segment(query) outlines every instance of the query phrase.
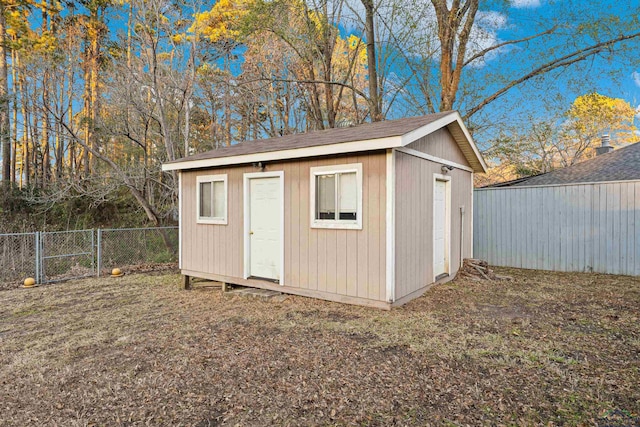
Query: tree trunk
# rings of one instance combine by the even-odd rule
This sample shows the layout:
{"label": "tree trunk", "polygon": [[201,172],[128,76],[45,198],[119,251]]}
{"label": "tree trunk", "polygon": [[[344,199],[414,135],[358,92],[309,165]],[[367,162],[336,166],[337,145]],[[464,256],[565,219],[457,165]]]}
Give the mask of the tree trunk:
{"label": "tree trunk", "polygon": [[16,90],[18,75],[17,65],[18,59],[18,53],[13,49],[11,53],[12,59],[12,64],[11,68],[13,89],[12,93],[13,103],[12,113],[13,113],[12,133],[11,168],[11,182],[15,183],[16,177],[16,172],[18,148],[18,134],[17,130],[18,126],[18,104]]}
{"label": "tree trunk", "polygon": [[[369,87],[369,103],[371,111],[371,120],[374,122],[382,120],[381,105],[378,86],[377,65],[375,43],[374,16],[374,7],[373,0],[360,0],[365,8],[365,28],[366,44]],[[354,105],[357,110],[357,104],[354,104]]]}
{"label": "tree trunk", "polygon": [[2,180],[6,187],[10,184],[11,178],[11,150],[10,127],[10,109],[8,83],[7,44],[6,23],[5,14],[6,10],[5,6],[5,2],[0,2],[0,144],[2,147],[2,155],[3,159],[2,164]]}
{"label": "tree trunk", "polygon": [[49,132],[50,124],[48,110],[50,108],[49,99],[49,71],[47,68],[44,72],[42,84],[42,101],[44,108],[42,111],[42,124],[41,143],[42,161],[41,165],[42,185],[44,187],[49,183],[51,174],[50,165],[50,153]]}
{"label": "tree trunk", "polygon": [[[21,96],[20,104],[20,108],[23,122],[22,141],[20,176],[19,183],[20,181],[20,188],[23,188],[23,181],[24,179],[24,184],[29,185],[30,164],[29,151],[30,118],[27,108],[27,97],[25,91],[25,82],[23,73],[19,73],[17,80],[18,89],[17,93]],[[15,65],[19,67],[19,55],[17,55]]]}
{"label": "tree trunk", "polygon": [[83,108],[84,130],[84,149],[82,153],[83,162],[84,176],[88,177],[90,173],[90,153],[87,147],[91,146],[91,138],[92,140],[91,130],[92,126],[91,121],[91,87],[90,81],[91,69],[89,61],[90,51],[89,46],[85,46],[84,76],[84,90],[83,99],[84,103]]}
{"label": "tree trunk", "polygon": [[440,72],[441,94],[440,111],[452,110],[454,105],[461,78],[467,46],[479,4],[479,0],[453,0],[450,10],[447,6],[448,0],[431,0],[436,13],[438,29],[438,36],[441,46]]}

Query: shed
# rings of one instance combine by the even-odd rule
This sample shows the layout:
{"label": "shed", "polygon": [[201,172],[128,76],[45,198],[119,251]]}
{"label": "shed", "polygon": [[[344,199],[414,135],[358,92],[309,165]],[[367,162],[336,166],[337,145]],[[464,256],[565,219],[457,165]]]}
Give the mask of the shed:
{"label": "shed", "polygon": [[164,164],[163,171],[179,171],[180,269],[183,275],[347,303],[384,308],[400,305],[422,294],[431,284],[448,281],[456,274],[462,258],[472,256],[472,206],[473,172],[486,172],[485,163],[457,111],[291,135],[242,143],[202,153]]}
{"label": "shed", "polygon": [[640,275],[640,220],[640,142],[614,150],[605,137],[596,157],[574,165],[538,175],[476,189],[474,196],[474,256],[490,261],[492,265],[534,269],[575,272],[594,272],[633,275]]}

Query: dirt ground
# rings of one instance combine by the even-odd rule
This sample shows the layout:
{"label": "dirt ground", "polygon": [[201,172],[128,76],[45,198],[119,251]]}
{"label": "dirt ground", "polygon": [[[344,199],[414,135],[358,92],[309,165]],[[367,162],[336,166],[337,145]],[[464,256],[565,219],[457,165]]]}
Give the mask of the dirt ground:
{"label": "dirt ground", "polygon": [[49,425],[123,425],[250,426],[277,425],[450,425],[571,425],[640,426],[640,282],[639,278],[591,274],[567,274],[498,268],[497,273],[514,277],[514,281],[476,281],[465,279],[432,288],[423,297],[390,312],[294,297],[276,301],[223,296],[219,288],[201,286],[191,291],[180,291],[178,274],[138,275],[67,282],[30,289],[0,290],[0,426]]}

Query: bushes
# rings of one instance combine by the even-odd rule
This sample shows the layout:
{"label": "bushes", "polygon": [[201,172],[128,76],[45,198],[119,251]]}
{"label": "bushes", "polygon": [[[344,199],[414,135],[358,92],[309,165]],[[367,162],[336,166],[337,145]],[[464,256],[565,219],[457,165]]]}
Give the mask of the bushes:
{"label": "bushes", "polygon": [[151,225],[143,211],[130,194],[125,187],[119,187],[105,194],[100,194],[93,197],[85,193],[81,193],[73,188],[63,194],[52,195],[30,188],[21,189],[12,184],[6,191],[0,192],[0,233],[70,230],[100,228],[142,227]]}

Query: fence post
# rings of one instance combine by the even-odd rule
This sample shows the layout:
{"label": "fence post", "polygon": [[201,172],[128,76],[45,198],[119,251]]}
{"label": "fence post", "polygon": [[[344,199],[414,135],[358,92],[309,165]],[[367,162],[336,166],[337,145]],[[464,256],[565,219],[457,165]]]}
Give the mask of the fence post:
{"label": "fence post", "polygon": [[46,275],[45,246],[46,232],[38,232],[39,238],[39,244],[38,248],[39,258],[39,279],[38,283],[43,284],[41,283],[46,283]]}
{"label": "fence post", "polygon": [[97,266],[96,277],[100,277],[101,268],[102,264],[102,232],[101,228],[98,228],[97,231],[97,245],[96,243],[97,249],[96,264]]}
{"label": "fence post", "polygon": [[35,231],[34,236],[34,244],[35,254],[34,258],[35,266],[35,280],[37,284],[41,284],[40,277],[40,261],[41,263],[40,256],[40,233]]}

